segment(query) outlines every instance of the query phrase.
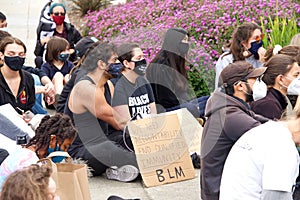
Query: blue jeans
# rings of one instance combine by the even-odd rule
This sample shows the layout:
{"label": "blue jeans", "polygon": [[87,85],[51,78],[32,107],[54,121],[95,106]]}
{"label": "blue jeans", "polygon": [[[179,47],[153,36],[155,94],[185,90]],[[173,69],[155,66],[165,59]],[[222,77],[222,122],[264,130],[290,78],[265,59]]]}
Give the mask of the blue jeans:
{"label": "blue jeans", "polygon": [[[36,95],[36,100],[34,106],[32,108],[33,113],[36,114],[48,114],[48,112],[43,108],[42,101],[43,101],[42,94],[36,94],[35,97]],[[31,74],[34,79],[34,82],[35,86],[42,86],[39,76],[35,75],[36,74]]]}

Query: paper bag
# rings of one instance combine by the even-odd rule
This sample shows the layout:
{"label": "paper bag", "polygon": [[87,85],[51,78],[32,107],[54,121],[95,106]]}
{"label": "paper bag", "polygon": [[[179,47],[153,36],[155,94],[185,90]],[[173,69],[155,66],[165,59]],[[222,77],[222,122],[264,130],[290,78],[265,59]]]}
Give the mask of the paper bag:
{"label": "paper bag", "polygon": [[49,167],[49,162],[50,161],[50,165],[52,168],[53,174],[52,172],[52,177],[54,180],[56,184],[57,188],[57,192],[56,192],[59,196],[61,200],[90,200],[90,193],[88,180],[87,175],[87,168],[86,164],[75,164],[71,163],[71,159],[67,159],[67,163],[58,163],[54,164],[50,159],[51,158],[47,158],[49,161],[48,161],[48,165]]}
{"label": "paper bag", "polygon": [[58,193],[57,193],[60,197],[61,200],[90,200],[90,194],[87,175],[87,166],[84,164],[61,163],[60,163],[56,164],[57,168],[58,186]]}
{"label": "paper bag", "polygon": [[148,187],[154,186],[191,179],[195,177],[195,173],[186,142],[176,113],[174,114],[170,114],[158,115],[154,117],[132,121],[128,123],[129,132],[133,143],[139,168],[145,185]]}

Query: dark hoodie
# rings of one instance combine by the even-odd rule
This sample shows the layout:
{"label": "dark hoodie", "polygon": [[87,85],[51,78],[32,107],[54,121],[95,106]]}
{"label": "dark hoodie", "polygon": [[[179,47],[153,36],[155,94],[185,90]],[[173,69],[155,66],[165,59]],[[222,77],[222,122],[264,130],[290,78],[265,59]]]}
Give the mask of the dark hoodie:
{"label": "dark hoodie", "polygon": [[201,143],[201,196],[203,200],[215,200],[219,199],[219,194],[221,178],[222,173],[225,162],[230,150],[239,137],[252,128],[257,126],[269,120],[268,119],[256,114],[247,108],[249,107],[241,100],[220,92],[215,92],[209,99],[206,108],[206,117],[208,117],[204,127]]}

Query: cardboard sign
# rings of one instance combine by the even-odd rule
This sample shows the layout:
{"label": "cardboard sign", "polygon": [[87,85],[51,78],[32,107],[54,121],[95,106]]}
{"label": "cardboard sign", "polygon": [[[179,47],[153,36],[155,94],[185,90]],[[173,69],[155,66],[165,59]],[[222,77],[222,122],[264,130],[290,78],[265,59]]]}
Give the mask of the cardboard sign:
{"label": "cardboard sign", "polygon": [[155,186],[185,180],[191,179],[195,177],[195,173],[185,139],[176,113],[174,114],[168,114],[158,115],[154,117],[129,122],[128,126],[131,138],[134,146],[138,164],[144,182],[147,187]]}
{"label": "cardboard sign", "polygon": [[164,114],[177,114],[177,116],[179,120],[180,126],[184,134],[185,139],[187,144],[189,148],[189,152],[192,153],[196,152],[201,155],[200,148],[201,150],[201,140],[202,136],[203,128],[196,119],[186,108],[184,108],[173,111]]}

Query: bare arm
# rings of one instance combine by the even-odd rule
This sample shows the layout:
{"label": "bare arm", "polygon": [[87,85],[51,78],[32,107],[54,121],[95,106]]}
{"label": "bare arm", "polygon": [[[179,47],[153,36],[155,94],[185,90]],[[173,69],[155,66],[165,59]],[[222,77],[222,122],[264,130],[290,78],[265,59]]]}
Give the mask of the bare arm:
{"label": "bare arm", "polygon": [[113,111],[114,117],[117,123],[119,128],[123,130],[125,127],[128,121],[131,119],[129,110],[128,105],[121,105],[113,107]]}
{"label": "bare arm", "polygon": [[104,87],[97,87],[93,84],[88,81],[84,80],[75,85],[70,95],[70,98],[68,103],[69,107],[73,113],[77,113],[77,114],[85,112],[87,110],[93,114],[96,117],[108,123],[114,127],[115,129],[119,130],[118,126],[116,122],[113,117],[113,112],[111,107],[106,101],[104,94]]}
{"label": "bare arm", "polygon": [[151,114],[157,114],[157,112],[155,102],[151,102],[153,103],[150,103],[150,106]]}
{"label": "bare arm", "polygon": [[107,102],[104,95],[104,86],[102,87],[98,87],[100,86],[96,87],[95,105],[96,111],[95,116],[98,116],[96,117],[105,121],[111,125],[117,130],[121,130],[120,129],[113,115],[113,111],[112,108]]}
{"label": "bare arm", "polygon": [[55,90],[54,86],[52,82],[48,76],[44,76],[41,78],[41,82],[44,86],[43,89],[44,90],[40,92],[43,93],[44,93],[46,102],[49,104],[50,104],[54,103],[55,99]]}

